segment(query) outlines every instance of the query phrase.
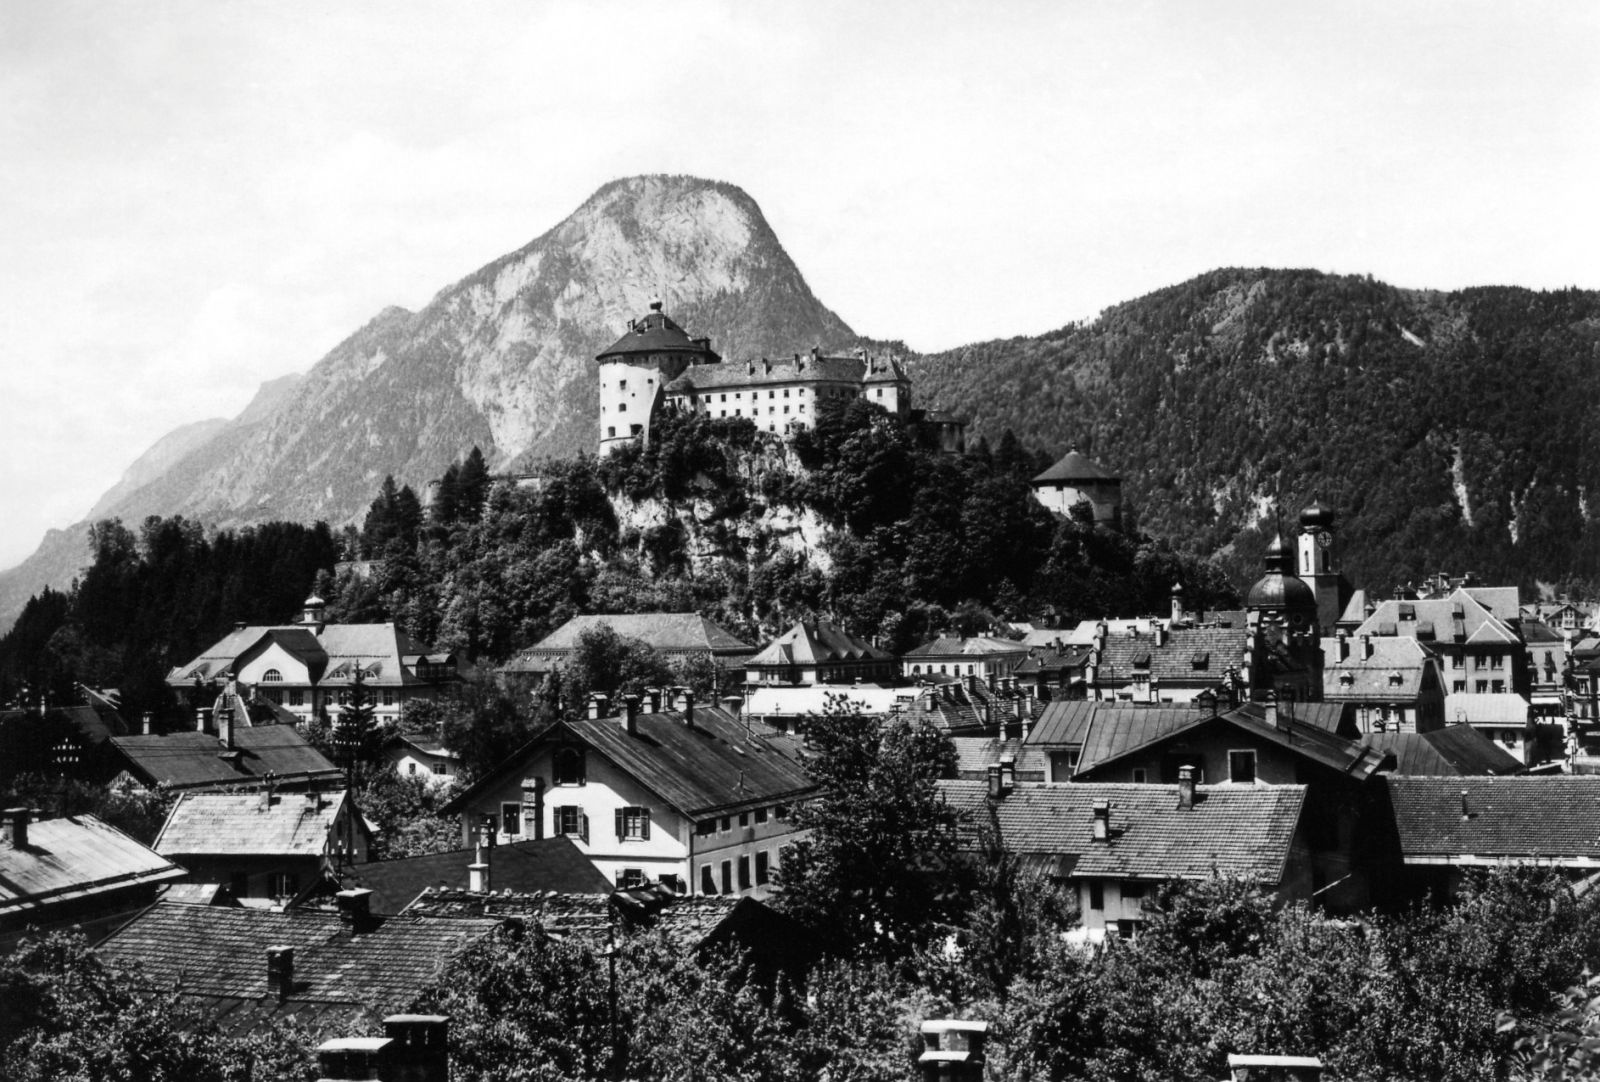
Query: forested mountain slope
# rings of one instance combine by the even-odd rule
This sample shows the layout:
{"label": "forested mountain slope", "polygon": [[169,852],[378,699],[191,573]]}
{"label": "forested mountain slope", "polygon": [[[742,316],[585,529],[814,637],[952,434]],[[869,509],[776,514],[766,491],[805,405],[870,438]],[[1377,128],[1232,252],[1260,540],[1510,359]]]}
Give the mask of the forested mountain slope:
{"label": "forested mountain slope", "polygon": [[1141,528],[1199,552],[1225,552],[1241,581],[1254,567],[1264,541],[1252,528],[1275,502],[1290,516],[1314,495],[1341,512],[1344,565],[1356,583],[1383,588],[1448,568],[1507,583],[1600,578],[1600,536],[1593,497],[1600,488],[1600,295],[1590,291],[1535,292],[1506,286],[1446,292],[1403,290],[1362,278],[1303,271],[1225,269],[1109,309],[1093,322],[1035,337],[986,342],[912,360],[919,398],[963,403],[978,434],[993,440],[1008,427],[1027,443],[1065,451],[1075,445],[1122,475]]}

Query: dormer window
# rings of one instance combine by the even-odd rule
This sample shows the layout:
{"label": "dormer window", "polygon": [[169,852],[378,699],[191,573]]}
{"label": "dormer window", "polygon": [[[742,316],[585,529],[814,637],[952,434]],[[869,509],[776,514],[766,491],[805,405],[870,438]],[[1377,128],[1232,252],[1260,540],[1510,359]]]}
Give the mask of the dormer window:
{"label": "dormer window", "polygon": [[262,676],[262,682],[273,683],[278,682],[282,682],[282,675],[280,671],[275,669],[268,669]]}
{"label": "dormer window", "polygon": [[562,745],[555,749],[552,756],[553,783],[558,786],[567,785],[585,785],[585,771],[584,750],[580,747],[572,745]]}
{"label": "dormer window", "polygon": [[1353,674],[1348,671],[1342,671],[1339,676],[1338,679],[1341,686],[1347,688],[1353,685],[1354,679]]}

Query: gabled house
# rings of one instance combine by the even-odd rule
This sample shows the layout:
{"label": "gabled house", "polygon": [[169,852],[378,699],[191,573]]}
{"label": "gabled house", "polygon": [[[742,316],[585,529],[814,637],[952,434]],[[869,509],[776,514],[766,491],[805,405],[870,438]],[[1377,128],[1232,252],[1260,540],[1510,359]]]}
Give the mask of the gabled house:
{"label": "gabled house", "polygon": [[499,844],[557,836],[569,836],[608,880],[622,888],[657,882],[695,895],[768,895],[784,847],[798,837],[789,814],[794,805],[817,792],[804,768],[798,739],[742,722],[722,709],[698,706],[687,696],[674,711],[657,704],[641,712],[638,697],[629,696],[615,715],[601,696],[591,701],[590,717],[553,724],[507,758],[504,764],[451,800],[442,811],[461,816],[464,844],[486,835]]}
{"label": "gabled house", "polygon": [[1144,918],[1144,903],[1162,883],[1175,880],[1201,880],[1219,875],[1243,878],[1284,899],[1308,899],[1316,888],[1314,868],[1302,820],[1308,790],[1299,785],[1265,787],[1199,786],[1188,771],[1176,785],[1087,784],[1066,786],[1009,783],[999,772],[989,781],[940,781],[938,790],[946,803],[962,814],[961,844],[969,853],[980,849],[979,829],[992,829],[1007,852],[1076,891],[1083,928],[1089,939],[1134,933]]}
{"label": "gabled house", "polygon": [[1170,626],[1155,620],[1147,632],[1132,624],[1119,634],[1102,621],[1088,645],[1083,671],[1084,698],[1132,703],[1185,703],[1231,679],[1244,688],[1251,682],[1251,632],[1244,628]]}
{"label": "gabled house", "polygon": [[586,632],[606,627],[622,638],[642,641],[652,649],[668,657],[710,656],[719,671],[739,671],[756,648],[741,640],[726,629],[694,612],[679,613],[589,614],[576,616],[502,667],[501,672],[541,680],[570,657]]}
{"label": "gabled house", "polygon": [[1445,693],[1434,651],[1416,638],[1357,636],[1353,640],[1346,634],[1322,639],[1324,654],[1322,700],[1352,704],[1357,727],[1361,733],[1425,733],[1445,726]]}
{"label": "gabled house", "polygon": [[749,686],[781,685],[853,684],[859,682],[887,682],[895,676],[895,661],[893,655],[828,623],[798,622],[746,661],[746,679]]}
{"label": "gabled house", "polygon": [[1091,649],[1087,646],[1052,645],[1044,647],[1030,647],[1028,656],[1013,669],[1011,675],[1021,683],[1032,688],[1036,697],[1044,703],[1058,699],[1086,697],[1087,687],[1085,678]]}
{"label": "gabled house", "polygon": [[[1526,646],[1515,623],[1519,609],[1515,589],[1465,587],[1439,598],[1393,599],[1370,605],[1362,594],[1355,595],[1339,623],[1357,643],[1363,635],[1373,638],[1413,638],[1429,648],[1438,658],[1446,694],[1462,696],[1515,694],[1526,698],[1531,687]],[[1458,720],[1446,710],[1450,721]],[[1466,721],[1475,721],[1469,711]]]}
{"label": "gabled house", "polygon": [[502,927],[498,920],[448,920],[417,916],[387,919],[369,914],[364,890],[342,892],[338,911],[295,909],[280,911],[156,903],[120,927],[95,949],[106,962],[139,968],[140,978],[156,989],[175,991],[186,1002],[202,1009],[208,1021],[226,1036],[246,1035],[291,1017],[313,1030],[348,1029],[360,1020],[408,1009],[439,984],[452,958]]}
{"label": "gabled house", "polygon": [[218,691],[231,683],[248,692],[248,698],[263,697],[288,711],[300,723],[319,716],[336,721],[342,708],[350,704],[357,682],[366,687],[378,722],[395,723],[406,701],[433,698],[460,679],[453,654],[428,650],[392,624],[328,624],[323,620],[324,600],[311,596],[298,625],[240,626],[196,657],[170,671],[165,682],[198,713],[213,706]]}
{"label": "gabled house", "polygon": [[191,882],[225,884],[241,905],[260,907],[289,905],[344,865],[365,861],[372,833],[349,793],[282,793],[265,790],[258,793],[187,793],[180,796],[154,844],[155,851],[185,868]]}
{"label": "gabled house", "polygon": [[1121,507],[1121,479],[1074,448],[1031,480],[1035,496],[1046,509],[1063,516],[1069,516],[1074,506],[1081,502],[1087,504],[1095,524],[1114,527],[1120,523]]}
{"label": "gabled house", "polygon": [[31,928],[42,932],[72,925],[80,926],[92,943],[130,913],[153,902],[159,886],[183,879],[184,870],[91,814],[34,821],[31,808],[6,809],[0,835],[0,953],[7,951]]}
{"label": "gabled house", "polygon": [[894,716],[915,726],[936,728],[953,737],[995,734],[1024,735],[1043,705],[1035,696],[1033,687],[1012,676],[997,676],[991,673],[987,679],[974,675],[958,677],[936,677],[918,687],[915,695],[904,702]]}
{"label": "gabled house", "polygon": [[441,739],[414,733],[394,732],[384,742],[384,758],[400,777],[422,777],[431,787],[445,788],[459,778],[461,771],[461,756],[446,746]]}
{"label": "gabled house", "polygon": [[920,677],[946,676],[986,678],[1009,675],[1028,657],[1029,648],[1019,641],[988,636],[941,636],[909,651],[901,657],[900,670],[902,677],[914,680]]}

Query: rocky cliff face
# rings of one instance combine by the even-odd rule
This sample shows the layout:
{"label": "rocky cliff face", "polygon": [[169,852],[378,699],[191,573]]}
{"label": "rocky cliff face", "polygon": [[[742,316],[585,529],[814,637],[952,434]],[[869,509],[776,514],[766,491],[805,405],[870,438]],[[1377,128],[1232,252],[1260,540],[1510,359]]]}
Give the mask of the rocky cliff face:
{"label": "rocky cliff face", "polygon": [[[363,512],[386,473],[419,487],[476,443],[496,471],[543,456],[591,451],[596,443],[598,401],[594,358],[660,295],[675,319],[729,358],[852,345],[852,330],[815,298],[751,198],[734,186],[687,177],[645,176],[611,182],[551,231],[439,292],[421,312],[390,307],[330,352],[290,387],[266,396],[225,426],[162,441],[137,471],[137,483],[121,485],[98,504],[95,516],[137,521],[150,514],[181,514],[223,526],[273,519],[347,521]],[[85,523],[53,533],[42,551],[0,579],[0,616],[13,613],[43,584],[65,585],[64,572],[81,564]]]}

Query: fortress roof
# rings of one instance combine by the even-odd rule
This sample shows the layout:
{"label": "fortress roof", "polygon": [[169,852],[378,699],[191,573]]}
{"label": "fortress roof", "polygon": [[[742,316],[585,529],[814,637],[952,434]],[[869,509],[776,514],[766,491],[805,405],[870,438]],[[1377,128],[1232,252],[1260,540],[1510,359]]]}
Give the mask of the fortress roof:
{"label": "fortress roof", "polygon": [[1120,482],[1120,478],[1074,449],[1073,449],[1046,470],[1033,478],[1033,484],[1061,482]]}
{"label": "fortress roof", "polygon": [[610,347],[596,356],[599,361],[620,360],[632,355],[668,352],[700,354],[712,362],[719,360],[719,356],[711,350],[708,339],[691,338],[686,331],[661,311],[661,301],[651,303],[651,312],[640,319],[632,322],[629,330]]}

